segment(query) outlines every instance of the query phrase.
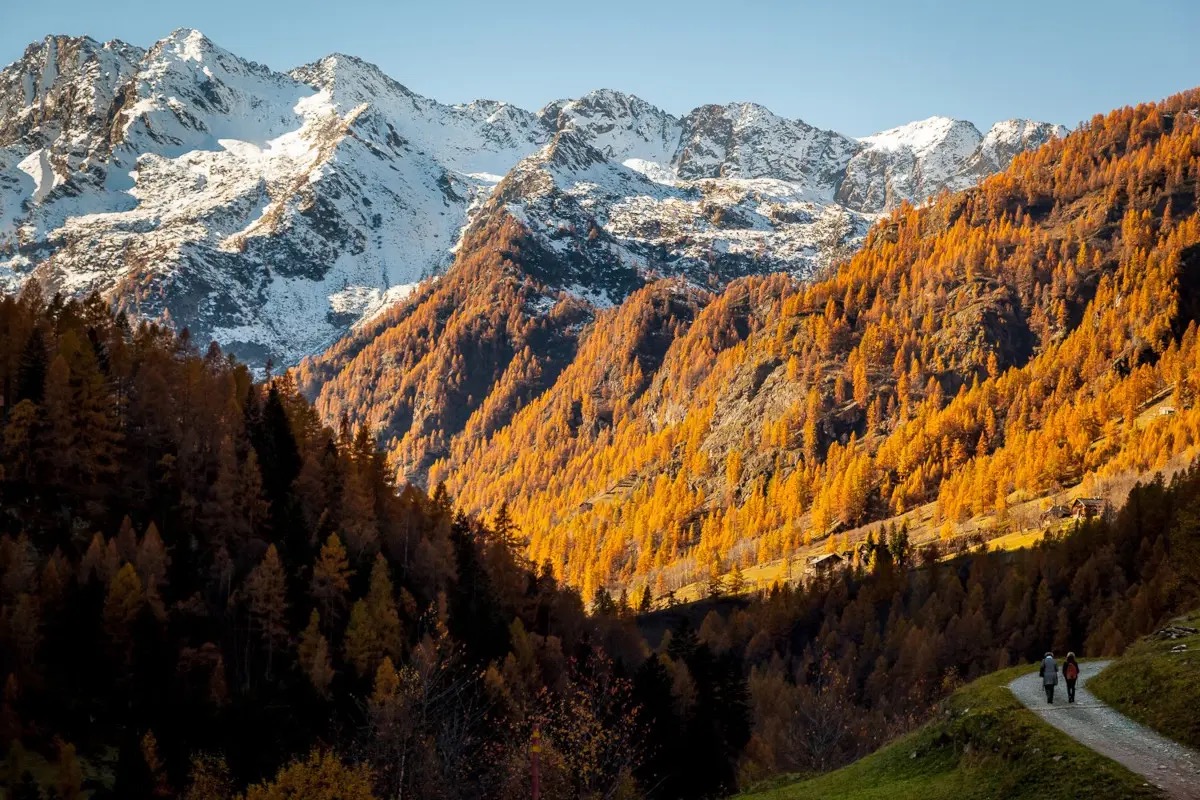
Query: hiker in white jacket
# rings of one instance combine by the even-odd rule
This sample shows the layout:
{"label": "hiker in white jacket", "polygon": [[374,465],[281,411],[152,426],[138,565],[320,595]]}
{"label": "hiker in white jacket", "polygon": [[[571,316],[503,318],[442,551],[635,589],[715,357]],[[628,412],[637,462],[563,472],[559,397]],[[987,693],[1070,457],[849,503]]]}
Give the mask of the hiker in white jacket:
{"label": "hiker in white jacket", "polygon": [[1053,704],[1054,690],[1058,680],[1058,667],[1051,652],[1047,652],[1041,663],[1041,667],[1039,673],[1042,678],[1048,703]]}

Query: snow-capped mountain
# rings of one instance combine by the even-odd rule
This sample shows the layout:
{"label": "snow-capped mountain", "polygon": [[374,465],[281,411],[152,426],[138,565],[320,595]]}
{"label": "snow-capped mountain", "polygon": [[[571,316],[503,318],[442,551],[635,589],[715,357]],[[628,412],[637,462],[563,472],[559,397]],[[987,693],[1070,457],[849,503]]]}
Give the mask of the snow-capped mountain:
{"label": "snow-capped mountain", "polygon": [[1052,138],[1066,135],[1064,126],[1025,120],[1008,120],[997,123],[984,135],[970,122],[941,117],[931,117],[860,139],[861,147],[850,161],[837,195],[837,201],[865,212],[880,212],[894,207],[904,200],[918,200],[930,197],[943,190],[955,191],[967,188],[988,175],[1004,169],[1019,152],[1035,148]]}
{"label": "snow-capped mountain", "polygon": [[119,42],[99,43],[89,38],[47,37],[0,73],[0,290],[16,291],[33,276],[50,289],[76,293],[98,290],[134,313],[188,325],[200,341],[213,338],[250,361],[293,361],[324,346],[352,324],[448,266],[464,227],[481,213],[507,213],[523,221],[551,257],[561,260],[560,287],[597,302],[615,302],[648,274],[682,274],[710,286],[747,272],[783,269],[802,275],[856,242],[877,214],[905,200],[922,200],[944,188],[959,189],[1006,165],[1014,155],[1060,133],[1054,126],[1017,120],[998,124],[985,136],[968,123],[936,118],[859,140],[779,117],[752,103],[702,107],[679,119],[634,96],[606,90],[550,104],[536,113],[491,100],[448,106],[416,94],[360,59],[336,54],[283,74],[237,57],[192,30],[178,30],[146,50]]}

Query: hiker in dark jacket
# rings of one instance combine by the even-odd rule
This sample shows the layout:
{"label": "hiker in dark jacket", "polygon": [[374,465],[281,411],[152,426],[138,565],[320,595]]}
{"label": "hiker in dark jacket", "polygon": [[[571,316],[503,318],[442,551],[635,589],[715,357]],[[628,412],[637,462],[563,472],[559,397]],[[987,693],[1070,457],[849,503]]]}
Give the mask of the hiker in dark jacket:
{"label": "hiker in dark jacket", "polygon": [[1069,703],[1075,703],[1076,684],[1080,671],[1076,658],[1073,652],[1068,652],[1063,669],[1063,676],[1066,683]]}
{"label": "hiker in dark jacket", "polygon": [[1042,662],[1039,673],[1042,678],[1048,703],[1053,704],[1054,689],[1058,679],[1058,667],[1051,652],[1047,652]]}

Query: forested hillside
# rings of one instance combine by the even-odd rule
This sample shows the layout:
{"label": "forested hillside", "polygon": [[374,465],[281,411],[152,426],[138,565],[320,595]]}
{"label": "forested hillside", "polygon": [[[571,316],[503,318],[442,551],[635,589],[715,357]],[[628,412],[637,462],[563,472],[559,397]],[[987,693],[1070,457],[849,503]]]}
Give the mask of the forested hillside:
{"label": "forested hillside", "polygon": [[[1198,92],[1093,118],[1079,130],[1024,156],[977,188],[899,210],[871,231],[864,249],[824,280],[804,285],[781,275],[744,279],[715,296],[669,283],[652,284],[584,327],[570,363],[508,333],[506,344],[516,354],[503,370],[484,357],[486,381],[473,385],[465,403],[448,403],[467,423],[427,435],[408,420],[442,404],[445,393],[479,370],[478,356],[432,328],[400,337],[350,362],[339,351],[300,372],[331,420],[343,413],[380,427],[401,476],[447,485],[469,510],[492,510],[507,501],[516,524],[531,537],[530,554],[589,595],[600,586],[651,587],[656,597],[709,573],[786,556],[808,541],[848,548],[839,532],[936,501],[936,523],[951,533],[955,522],[1102,476],[1141,473],[1196,451],[1200,412],[1194,401],[1198,353],[1195,327],[1200,271]],[[466,245],[459,266],[505,254],[512,279],[536,285],[536,270],[522,266],[519,227],[506,221],[504,238],[479,236]],[[504,320],[504,331],[520,331],[522,317],[474,296],[474,318]],[[423,382],[418,392],[371,392],[367,373]],[[1170,414],[1138,421],[1147,403],[1166,396]],[[405,353],[420,361],[406,371]]]}
{"label": "forested hillside", "polygon": [[803,588],[785,587],[678,624],[651,649],[636,628],[651,599],[598,592],[587,615],[579,594],[521,557],[524,543],[506,509],[485,524],[454,512],[450,496],[394,485],[367,432],[325,428],[285,376],[260,383],[213,347],[202,356],[184,336],[114,317],[102,301],[62,302],[32,292],[0,302],[0,397],[4,399],[0,484],[0,750],[5,754],[0,783],[12,798],[123,798],[368,800],[387,797],[500,798],[529,796],[532,731],[541,731],[540,778],[543,798],[711,798],[781,770],[823,770],[845,762],[929,716],[937,699],[962,680],[1034,657],[1048,647],[1109,654],[1200,597],[1200,469],[1134,490],[1123,512],[1021,553],[976,553],[943,563],[932,548],[916,553],[897,529],[858,566]]}
{"label": "forested hillside", "polygon": [[[247,798],[322,797],[315,787],[345,784],[343,797],[497,797],[527,791],[527,738],[540,725],[547,744],[542,778],[560,797],[635,791],[641,777],[630,670],[643,659],[643,645],[627,627],[586,619],[579,595],[521,558],[512,527],[502,519],[490,528],[453,512],[448,496],[394,485],[367,430],[327,429],[284,376],[261,385],[214,347],[201,356],[185,337],[113,316],[104,302],[48,300],[33,291],[0,301],[0,455],[0,752],[8,757],[0,779],[10,798],[149,797],[230,798],[297,758],[274,785],[249,790]],[[695,699],[704,704],[722,680],[741,682],[737,671],[697,678]],[[718,751],[714,763],[733,763],[738,753]],[[697,777],[700,793],[712,791],[712,776]],[[570,744],[583,738],[596,744],[582,753]]]}

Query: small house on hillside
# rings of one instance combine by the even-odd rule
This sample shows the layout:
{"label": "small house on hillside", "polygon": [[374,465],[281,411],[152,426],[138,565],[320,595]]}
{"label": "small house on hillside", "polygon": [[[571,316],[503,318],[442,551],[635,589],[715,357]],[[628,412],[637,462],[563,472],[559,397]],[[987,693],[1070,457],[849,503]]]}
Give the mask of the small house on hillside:
{"label": "small house on hillside", "polygon": [[1054,504],[1043,512],[1040,517],[1040,524],[1045,525],[1052,524],[1069,518],[1072,514],[1072,508],[1064,504]]}
{"label": "small house on hillside", "polygon": [[844,560],[842,556],[836,553],[828,553],[810,558],[807,564],[807,571],[815,574],[828,572],[842,564]]}
{"label": "small house on hillside", "polygon": [[1075,499],[1071,506],[1071,516],[1078,520],[1089,519],[1102,516],[1107,509],[1107,501],[1103,498],[1093,497],[1091,498],[1079,498]]}

